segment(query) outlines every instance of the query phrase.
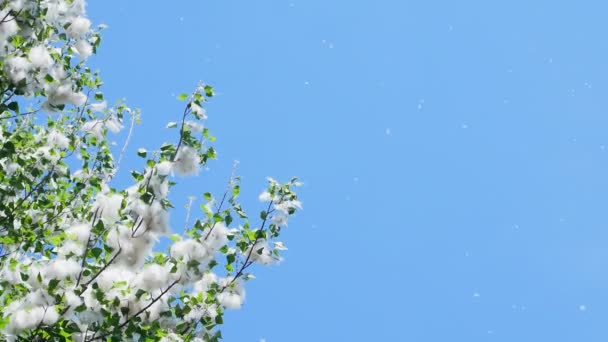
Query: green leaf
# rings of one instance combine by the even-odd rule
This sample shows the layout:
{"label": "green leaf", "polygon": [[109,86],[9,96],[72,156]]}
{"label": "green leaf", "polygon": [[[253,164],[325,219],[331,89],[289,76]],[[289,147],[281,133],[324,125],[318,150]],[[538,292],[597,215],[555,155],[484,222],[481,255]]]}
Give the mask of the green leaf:
{"label": "green leaf", "polygon": [[143,148],[139,148],[141,149],[138,149],[137,154],[139,157],[145,158],[147,155],[147,150]]}
{"label": "green leaf", "polygon": [[48,287],[47,289],[49,293],[53,293],[57,286],[60,282],[58,279],[51,279],[49,282]]}
{"label": "green leaf", "polygon": [[19,106],[17,102],[15,100],[7,105],[8,108],[16,113],[19,113]]}
{"label": "green leaf", "polygon": [[187,100],[188,99],[188,95],[184,93],[180,94],[177,98],[178,100],[183,101]]}
{"label": "green leaf", "polygon": [[205,95],[208,97],[213,97],[214,95],[213,87],[208,85],[205,85],[204,89],[205,91]]}
{"label": "green leaf", "polygon": [[142,290],[143,289],[138,289],[136,293],[136,298],[139,300],[145,293],[146,295],[146,291]]}
{"label": "green leaf", "polygon": [[96,248],[91,249],[91,254],[96,258],[97,258],[101,255],[103,250],[101,248],[97,247],[94,247]]}

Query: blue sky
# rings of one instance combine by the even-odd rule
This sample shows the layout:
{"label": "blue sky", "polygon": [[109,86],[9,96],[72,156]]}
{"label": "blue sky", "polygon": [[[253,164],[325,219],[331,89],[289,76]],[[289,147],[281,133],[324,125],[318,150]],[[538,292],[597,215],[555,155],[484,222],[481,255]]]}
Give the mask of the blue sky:
{"label": "blue sky", "polygon": [[[608,145],[608,55],[606,5],[601,1],[463,1],[191,0],[163,2],[89,0],[88,13],[95,23],[108,23],[101,49],[90,63],[104,75],[107,99],[127,98],[129,104],[142,109],[144,123],[135,130],[130,155],[122,170],[141,167],[134,151],[141,146],[152,148],[174,138],[164,123],[177,120],[181,109],[174,95],[191,90],[200,79],[215,86],[218,96],[208,105],[208,125],[216,135],[219,158],[196,180],[184,179],[171,197],[180,208],[190,195],[222,191],[234,160],[239,160],[245,206],[253,212],[261,208],[256,199],[268,175],[282,180],[297,175],[306,183],[301,192],[304,208],[286,229],[285,240],[290,249],[282,265],[257,270],[258,279],[248,284],[248,297],[244,309],[228,313],[223,331],[226,341],[438,341],[605,341],[608,337]],[[179,210],[172,216],[177,230],[183,220]]]}

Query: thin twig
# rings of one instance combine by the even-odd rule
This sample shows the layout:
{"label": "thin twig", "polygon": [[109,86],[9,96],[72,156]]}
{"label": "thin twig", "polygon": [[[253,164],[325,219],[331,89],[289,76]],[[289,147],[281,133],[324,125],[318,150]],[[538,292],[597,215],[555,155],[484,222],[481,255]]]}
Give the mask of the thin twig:
{"label": "thin twig", "polygon": [[118,173],[120,166],[125,154],[132,135],[133,130],[136,118],[136,117],[133,113],[129,113],[131,114],[131,121],[129,130],[124,144],[121,151],[115,168],[113,173],[110,176],[108,180],[109,180]]}
{"label": "thin twig", "polygon": [[120,246],[119,249],[115,255],[93,276],[90,280],[83,284],[84,289],[83,289],[82,293],[84,290],[85,289],[104,271],[110,266],[122,251],[122,249]]}
{"label": "thin twig", "polygon": [[[87,243],[86,243],[82,257],[81,265],[81,269],[79,273],[79,275],[77,279],[76,285],[77,287],[80,283],[86,262],[88,250],[92,234],[92,232],[89,232],[89,235],[87,239]],[[98,214],[102,215],[99,212],[99,208],[98,207],[95,211],[91,225],[91,229],[95,226],[95,222]]]}
{"label": "thin twig", "polygon": [[33,111],[17,114],[10,116],[0,118],[0,120],[6,120],[16,118],[18,117],[31,115],[36,113],[40,111],[40,109],[38,109]]}
{"label": "thin twig", "polygon": [[185,125],[185,120],[187,115],[188,115],[190,107],[191,106],[187,105],[183,113],[180,131],[180,138],[177,145],[175,152],[171,160],[172,162],[174,161],[183,142],[183,137]]}
{"label": "thin twig", "polygon": [[249,263],[252,254],[255,246],[262,237],[262,232],[264,231],[266,222],[270,216],[270,209],[273,203],[273,200],[271,200],[266,211],[266,215],[263,221],[260,229],[257,233],[256,239],[252,245],[243,264],[230,283],[224,286],[219,292],[223,292],[227,287],[231,285],[242,275],[243,271],[253,263],[253,261]]}
{"label": "thin twig", "polygon": [[192,196],[191,195],[188,199],[188,202],[186,206],[186,212],[185,221],[184,230],[187,230],[189,225],[190,215],[193,202],[196,198]]}

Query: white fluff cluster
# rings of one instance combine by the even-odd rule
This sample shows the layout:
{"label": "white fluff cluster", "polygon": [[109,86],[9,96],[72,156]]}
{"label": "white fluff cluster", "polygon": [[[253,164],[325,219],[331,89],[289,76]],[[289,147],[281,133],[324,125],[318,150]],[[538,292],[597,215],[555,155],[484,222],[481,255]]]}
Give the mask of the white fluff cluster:
{"label": "white fluff cluster", "polygon": [[169,284],[177,278],[177,276],[175,273],[171,273],[172,266],[169,264],[163,265],[153,264],[149,264],[144,267],[142,272],[137,276],[136,282],[139,288],[150,291],[155,290],[166,288]]}
{"label": "white fluff cluster", "polygon": [[234,232],[229,230],[223,222],[217,222],[213,227],[210,233],[205,236],[203,243],[211,250],[215,253],[228,242],[228,236]]}
{"label": "white fluff cluster", "polygon": [[123,126],[121,122],[116,116],[113,115],[105,121],[105,125],[109,131],[113,133],[117,133],[123,129]]}
{"label": "white fluff cluster", "polygon": [[53,87],[48,87],[47,94],[47,102],[45,108],[48,108],[49,111],[53,111],[52,106],[60,106],[69,104],[78,107],[82,106],[86,102],[87,98],[85,94],[81,92],[76,92],[72,89],[72,85],[67,82],[59,86]]}
{"label": "white fluff cluster", "polygon": [[93,47],[88,41],[84,39],[81,39],[76,42],[75,47],[76,50],[81,60],[85,60],[89,58],[93,53]]}
{"label": "white fluff cluster", "polygon": [[206,272],[201,279],[194,283],[193,292],[195,294],[202,293],[206,293],[209,289],[211,284],[214,284],[218,282],[218,280],[217,275],[212,272]]}
{"label": "white fluff cluster", "polygon": [[263,191],[259,196],[259,200],[262,202],[269,202],[274,199],[272,195],[267,191]]}
{"label": "white fluff cluster", "polygon": [[[92,120],[87,122],[82,125],[82,131],[95,137],[98,139],[102,139],[104,135],[104,127],[113,133],[117,133],[122,130],[123,126],[119,119],[112,115],[106,120]],[[104,102],[100,104],[93,104],[88,107],[92,110],[95,110],[103,108],[105,109],[106,105]],[[82,104],[86,103],[86,95],[85,100]]]}
{"label": "white fluff cluster", "polygon": [[[187,239],[178,241],[173,244],[170,249],[170,256],[176,259],[180,262],[178,269],[180,274],[182,283],[187,283],[191,281],[195,281],[200,277],[200,273],[205,271],[209,263],[214,259],[215,255],[228,241],[228,235],[232,233],[223,223],[219,222],[214,225],[213,230],[197,240],[193,239]],[[193,270],[184,266],[190,261],[196,261],[198,266]],[[210,278],[205,278],[204,281],[209,281]]]}
{"label": "white fluff cluster", "polygon": [[155,166],[157,174],[161,176],[167,176],[173,173],[173,163],[169,161],[164,161],[159,163]]}
{"label": "white fluff cluster", "polygon": [[289,214],[290,210],[302,209],[302,206],[300,201],[296,200],[285,200],[278,203],[274,204],[274,209],[281,212],[285,214]]}
{"label": "white fluff cluster", "polygon": [[6,18],[6,20],[0,24],[0,56],[4,56],[8,53],[11,46],[8,39],[14,35],[18,32],[18,27],[16,22],[13,16],[9,15],[9,7],[4,9],[0,10],[0,18]]}
{"label": "white fluff cluster", "polygon": [[55,307],[46,307],[36,306],[31,308],[19,310],[15,312],[10,316],[10,320],[8,325],[6,328],[7,332],[15,334],[25,330],[33,329],[40,324],[51,325],[58,321],[59,315]]}
{"label": "white fluff cluster", "polygon": [[66,149],[69,145],[70,142],[68,138],[63,134],[57,130],[53,129],[48,133],[47,137],[47,141],[49,145],[62,149]]}
{"label": "white fluff cluster", "polygon": [[122,203],[123,197],[119,194],[113,193],[115,194],[100,192],[96,197],[95,202],[92,211],[97,212],[99,216],[109,222],[115,222],[120,220],[120,211]]}
{"label": "white fluff cluster", "polygon": [[200,157],[197,150],[189,146],[181,146],[178,151],[176,155],[175,161],[173,166],[173,170],[179,175],[183,176],[194,175],[198,174],[201,161]]}
{"label": "white fluff cluster", "polygon": [[155,200],[152,204],[148,205],[139,199],[137,199],[128,203],[126,209],[127,211],[131,212],[131,215],[136,215],[136,225],[135,229],[141,234],[145,232],[158,233],[162,234],[167,233],[169,229],[168,222],[168,212],[164,209],[159,201]]}
{"label": "white fluff cluster", "polygon": [[38,163],[41,165],[45,164],[40,158],[44,160],[49,161],[54,165],[60,159],[60,155],[50,146],[40,146],[36,151],[34,155],[38,158],[39,158]]}
{"label": "white fluff cluster", "polygon": [[255,262],[257,262],[266,265],[273,263],[276,260],[273,256],[272,251],[269,247],[267,241],[264,239],[260,239],[245,252],[245,255],[249,255],[251,253],[250,259]]}
{"label": "white fluff cluster", "polygon": [[119,249],[120,252],[117,257],[115,263],[120,265],[137,268],[143,265],[146,257],[150,254],[153,246],[157,239],[156,234],[149,232],[139,231],[134,234],[132,229],[122,225],[118,225],[117,227],[111,230],[108,234],[106,242],[110,247],[114,248],[117,254]]}
{"label": "white fluff cluster", "polygon": [[85,0],[74,0],[70,1],[62,0],[42,0],[41,3],[42,7],[46,9],[46,21],[53,23],[57,23],[63,26],[70,24],[85,14]]}
{"label": "white fluff cluster", "polygon": [[44,279],[49,281],[53,279],[57,279],[61,280],[70,279],[75,280],[81,271],[81,264],[72,258],[70,259],[57,258],[52,260],[48,264],[43,270],[42,274]]}
{"label": "white fluff cluster", "polygon": [[190,105],[191,110],[197,119],[205,119],[207,118],[206,111],[200,106],[194,102],[191,102]]}
{"label": "white fluff cluster", "polygon": [[72,255],[81,256],[83,255],[85,249],[85,245],[82,243],[75,241],[69,240],[65,240],[57,250],[58,256],[64,258],[68,258],[72,256]]}
{"label": "white fluff cluster", "polygon": [[170,249],[170,256],[177,259],[181,259],[185,262],[192,260],[202,262],[209,258],[209,254],[204,245],[195,240],[191,239],[187,239],[178,241],[173,244]]}
{"label": "white fluff cluster", "polygon": [[203,132],[204,128],[204,126],[196,122],[192,121],[187,121],[186,120],[185,125],[191,132],[199,133]]}
{"label": "white fluff cluster", "polygon": [[[151,189],[157,200],[165,199],[168,194],[169,188],[167,179],[160,176],[164,176],[156,167],[155,169],[147,168],[145,171],[144,177],[146,185]],[[161,170],[162,171],[166,170]]]}
{"label": "white fluff cluster", "polygon": [[274,204],[275,213],[272,215],[271,220],[275,225],[282,226],[287,226],[290,212],[295,211],[302,208],[301,202],[297,200],[280,200]]}
{"label": "white fluff cluster", "polygon": [[[0,272],[2,279],[10,283],[28,287],[30,291],[27,295],[12,302],[3,308],[3,314],[9,320],[4,332],[9,335],[14,335],[40,325],[53,325],[59,318],[59,314],[55,306],[55,296],[48,294],[47,289],[52,279],[74,281],[80,272],[81,268],[79,263],[71,259],[67,260],[59,257],[51,260],[38,260],[24,259],[22,263],[12,271],[8,266]],[[74,302],[74,293],[67,300]],[[63,288],[57,288],[58,294],[62,294]],[[27,282],[23,280],[27,277]]]}
{"label": "white fluff cluster", "polygon": [[83,124],[82,128],[83,132],[84,132],[93,136],[97,138],[98,139],[102,139],[103,137],[103,130],[104,126],[102,120],[93,120],[87,122]]}
{"label": "white fluff cluster", "polygon": [[91,24],[90,20],[86,18],[82,17],[77,17],[77,18],[73,20],[66,30],[69,36],[73,39],[77,39],[79,38],[90,30]]}
{"label": "white fluff cluster", "polygon": [[26,83],[29,81],[30,65],[29,61],[24,57],[10,57],[5,60],[4,68],[7,75],[10,81],[14,84],[18,84],[24,79]]}
{"label": "white fluff cluster", "polygon": [[91,231],[91,225],[84,223],[77,223],[66,229],[66,233],[68,237],[83,244],[88,242]]}
{"label": "white fluff cluster", "polygon": [[28,57],[33,66],[36,68],[47,70],[54,64],[53,60],[47,48],[43,45],[39,45],[32,48],[29,53]]}
{"label": "white fluff cluster", "polygon": [[245,299],[245,290],[243,286],[241,281],[237,280],[233,282],[233,278],[229,277],[220,280],[219,284],[221,288],[225,288],[225,290],[218,295],[218,299],[222,306],[229,309],[239,309],[242,305]]}
{"label": "white fluff cluster", "polygon": [[6,161],[2,161],[1,163],[0,161],[0,166],[1,166],[6,175],[10,176],[14,174],[16,172],[21,169],[20,165],[14,162]]}
{"label": "white fluff cluster", "polygon": [[73,291],[66,291],[64,294],[67,305],[71,308],[75,308],[81,305],[83,302],[82,298],[74,293]]}
{"label": "white fluff cluster", "polygon": [[107,102],[105,101],[102,102],[94,103],[89,104],[88,107],[91,111],[96,112],[101,112],[107,109]]}

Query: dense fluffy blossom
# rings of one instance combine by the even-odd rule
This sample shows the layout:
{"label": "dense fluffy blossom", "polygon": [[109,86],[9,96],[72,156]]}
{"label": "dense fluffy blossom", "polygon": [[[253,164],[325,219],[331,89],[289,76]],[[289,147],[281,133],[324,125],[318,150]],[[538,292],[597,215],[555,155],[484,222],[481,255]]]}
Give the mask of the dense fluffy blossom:
{"label": "dense fluffy blossom", "polygon": [[70,24],[66,31],[71,38],[76,39],[88,32],[90,29],[91,23],[89,19],[82,17],[78,17]]}
{"label": "dense fluffy blossom", "polygon": [[64,258],[68,258],[74,255],[78,256],[82,256],[85,250],[85,244],[77,241],[65,240],[58,249],[57,252],[58,257]]}
{"label": "dense fluffy blossom", "polygon": [[194,292],[197,293],[206,293],[209,289],[211,284],[214,284],[218,282],[218,279],[216,274],[211,272],[206,272],[200,280],[194,283]]}
{"label": "dense fluffy blossom", "polygon": [[53,64],[53,60],[49,52],[45,46],[41,45],[32,48],[29,53],[28,57],[33,66],[37,68],[43,69],[47,69]]}
{"label": "dense fluffy blossom", "polygon": [[205,237],[203,242],[207,248],[214,252],[224,246],[228,241],[228,236],[232,233],[226,226],[223,222],[217,222],[210,231],[206,233]]}
{"label": "dense fluffy blossom", "polygon": [[191,121],[187,121],[186,120],[185,125],[190,131],[198,133],[203,132],[204,126],[196,122]]}
{"label": "dense fluffy blossom", "polygon": [[[59,106],[63,105],[70,104],[77,107],[81,106],[85,103],[87,99],[86,95],[81,92],[77,92],[72,89],[72,85],[68,83],[57,86],[53,86],[47,90],[47,102],[52,106]],[[46,108],[52,110],[52,107],[48,107]]]}
{"label": "dense fluffy blossom", "polygon": [[156,165],[156,170],[158,175],[162,176],[166,176],[171,174],[173,169],[173,163],[169,161],[164,161]]}
{"label": "dense fluffy blossom", "polygon": [[5,60],[5,71],[7,75],[13,84],[18,84],[21,80],[27,79],[29,70],[31,65],[26,58],[22,57],[12,57]]}
{"label": "dense fluffy blossom", "polygon": [[0,25],[0,56],[4,56],[11,50],[11,46],[8,40],[11,36],[15,35],[18,31],[18,27],[16,22],[13,16],[9,14],[9,8],[0,10],[0,18],[6,18]]}
{"label": "dense fluffy blossom", "polygon": [[49,132],[47,138],[48,144],[63,149],[67,148],[69,145],[69,139],[63,134],[57,130],[54,129]]}
{"label": "dense fluffy blossom", "polygon": [[58,320],[59,316],[55,308],[56,307],[45,307],[37,306],[32,308],[19,310],[17,311],[11,316],[10,321],[7,327],[7,331],[14,333],[18,333],[24,330],[31,329],[39,325],[44,324],[48,325],[53,324]]}
{"label": "dense fluffy blossom", "polygon": [[296,200],[285,200],[274,204],[275,211],[276,210],[281,212],[284,214],[289,214],[289,213],[298,209],[302,209],[302,206],[300,201]]}
{"label": "dense fluffy blossom", "polygon": [[172,266],[168,264],[166,265],[150,264],[145,266],[142,272],[138,276],[138,285],[142,288],[146,290],[155,290],[167,287],[171,281],[174,281],[176,277],[174,273],[171,273]]}
{"label": "dense fluffy blossom", "polygon": [[173,168],[173,170],[179,175],[186,176],[190,175],[194,175],[198,174],[201,161],[197,150],[189,146],[183,146],[178,150]]}
{"label": "dense fluffy blossom", "polygon": [[89,224],[83,223],[78,223],[73,225],[66,230],[66,235],[67,233],[68,237],[77,241],[84,244],[88,241],[91,233],[91,227]]}
{"label": "dense fluffy blossom", "polygon": [[75,48],[81,60],[85,60],[93,54],[93,48],[91,44],[86,40],[84,39],[83,39],[76,41]]}
{"label": "dense fluffy blossom", "polygon": [[5,39],[17,33],[18,31],[18,27],[16,21],[14,20],[14,16],[9,13],[9,8],[0,10],[0,18],[6,18],[0,25],[0,36]]}
{"label": "dense fluffy blossom", "polygon": [[198,118],[196,119],[207,119],[206,112],[202,107],[197,104],[193,102],[190,103],[192,113]]}
{"label": "dense fluffy blossom", "polygon": [[110,132],[114,133],[118,133],[123,127],[122,123],[116,117],[112,116],[107,120],[105,121],[105,125]]}
{"label": "dense fluffy blossom", "polygon": [[47,266],[43,270],[43,279],[49,279],[47,280],[56,279],[64,279],[68,278],[75,279],[78,275],[80,273],[81,267],[80,263],[73,259],[64,259],[58,258],[49,262]]}
{"label": "dense fluffy blossom", "polygon": [[220,287],[225,290],[219,294],[218,297],[219,302],[225,307],[229,309],[237,309],[241,307],[245,299],[245,290],[242,284],[239,280],[233,281],[235,280],[231,277],[221,279],[219,283]]}
{"label": "dense fluffy blossom", "polygon": [[103,136],[103,131],[104,125],[102,120],[93,120],[87,122],[82,126],[82,130],[87,133],[90,134],[100,140]]}
{"label": "dense fluffy blossom", "polygon": [[255,243],[246,253],[251,255],[250,259],[253,261],[258,262],[265,265],[273,263],[275,260],[270,249],[266,240],[265,239],[261,239]]}
{"label": "dense fluffy blossom", "polygon": [[93,209],[101,217],[105,219],[110,222],[114,222],[120,220],[120,211],[123,199],[123,196],[115,193],[114,194],[106,193],[101,192],[97,195]]}
{"label": "dense fluffy blossom", "polygon": [[139,231],[134,233],[132,229],[121,225],[119,225],[108,233],[106,242],[110,247],[114,248],[117,254],[116,263],[119,264],[131,267],[141,267],[144,263],[145,259],[151,252],[153,246],[157,239],[156,235],[149,232]]}
{"label": "dense fluffy blossom", "polygon": [[185,262],[192,260],[200,261],[208,256],[208,254],[204,245],[192,239],[188,239],[184,240],[178,241],[171,246],[170,251],[172,258],[182,258]]}
{"label": "dense fluffy blossom", "polygon": [[259,196],[259,200],[262,202],[268,202],[272,200],[273,200],[273,198],[271,194],[267,191],[263,191]]}
{"label": "dense fluffy blossom", "polygon": [[101,112],[107,109],[107,102],[105,101],[101,101],[103,102],[93,103],[89,104],[89,109],[94,112]]}

